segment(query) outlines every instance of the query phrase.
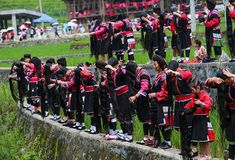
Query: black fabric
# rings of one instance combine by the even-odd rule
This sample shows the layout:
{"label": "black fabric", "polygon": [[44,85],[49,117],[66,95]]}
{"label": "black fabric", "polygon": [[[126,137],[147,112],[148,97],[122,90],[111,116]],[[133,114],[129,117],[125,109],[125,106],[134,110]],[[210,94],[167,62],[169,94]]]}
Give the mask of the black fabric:
{"label": "black fabric", "polygon": [[102,55],[107,54],[110,52],[111,46],[110,48],[111,44],[109,36],[108,38],[102,39],[103,40],[98,40],[96,41],[97,45],[97,53]]}
{"label": "black fabric", "polygon": [[158,42],[158,32],[156,31],[157,32],[152,32],[149,40],[149,45],[148,52],[150,61],[151,60],[153,55],[153,52],[159,48],[158,45],[159,47]]}
{"label": "black fabric", "polygon": [[117,53],[118,52],[123,52],[124,50],[122,41],[121,37],[113,37],[112,42],[112,50]]}
{"label": "black fabric", "polygon": [[186,115],[182,116],[181,114],[184,110],[184,107],[190,100],[182,102],[175,102],[174,119],[174,124],[175,128],[179,128],[182,124],[181,123],[181,119],[185,121],[186,122],[182,122],[185,123],[187,127],[191,127],[192,125],[192,115]]}
{"label": "black fabric", "polygon": [[123,94],[115,97],[117,97],[118,106],[118,110],[117,113],[118,111],[117,117],[120,123],[121,123],[121,128],[122,126],[123,133],[127,133],[131,135],[132,134],[133,126],[132,121],[131,123],[132,119],[132,107],[129,101],[130,93],[128,92]]}
{"label": "black fabric", "polygon": [[189,59],[190,53],[190,49],[188,49],[184,52],[186,52],[186,57],[188,57]]}
{"label": "black fabric", "polygon": [[149,124],[148,123],[144,123],[143,126],[144,135],[148,135],[149,131]]}
{"label": "black fabric", "polygon": [[85,92],[85,97],[84,108],[84,112],[88,114],[93,114],[94,112],[94,95],[93,91],[91,92]]}
{"label": "black fabric", "polygon": [[148,98],[143,96],[139,96],[136,102],[136,107],[137,115],[139,120],[144,123],[149,121],[150,119],[150,110]]}
{"label": "black fabric", "polygon": [[235,145],[229,145],[229,157],[227,158],[234,160],[235,156]]}
{"label": "black fabric", "polygon": [[228,125],[226,129],[226,136],[227,140],[231,142],[235,142],[235,126],[234,128],[235,124],[235,110],[231,110],[230,113],[230,117]]}
{"label": "black fabric", "polygon": [[213,46],[213,33],[220,33],[220,30],[213,30],[206,28],[205,35],[206,33],[206,44],[207,54],[209,58],[211,55],[211,48],[214,47],[215,54],[217,55],[221,55],[222,52],[221,47],[219,47]]}
{"label": "black fabric", "polygon": [[168,126],[167,127],[163,126],[162,125],[161,130],[162,134],[165,141],[171,141],[171,138],[172,128]]}
{"label": "black fabric", "polygon": [[207,142],[208,140],[208,128],[207,124],[209,120],[207,116],[205,115],[193,115],[192,126],[192,136],[191,140],[197,142]]}
{"label": "black fabric", "polygon": [[185,49],[191,46],[191,42],[190,35],[189,36],[187,29],[186,31],[180,32],[179,32],[178,36],[179,34],[180,49],[182,49],[180,50]]}
{"label": "black fabric", "polygon": [[180,134],[181,138],[181,152],[183,157],[189,157],[190,155],[191,150],[190,148],[191,144],[190,140],[191,142],[191,128],[188,128],[187,121],[186,117],[184,116],[180,116],[180,130],[181,136]]}

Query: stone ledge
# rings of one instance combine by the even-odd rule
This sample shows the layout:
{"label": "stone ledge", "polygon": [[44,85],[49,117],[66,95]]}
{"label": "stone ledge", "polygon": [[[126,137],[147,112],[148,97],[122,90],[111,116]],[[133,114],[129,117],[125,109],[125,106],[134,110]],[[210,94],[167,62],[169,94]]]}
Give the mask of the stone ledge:
{"label": "stone ledge", "polygon": [[75,159],[104,160],[120,159],[133,160],[154,160],[158,159],[171,160],[173,159],[178,160],[182,158],[179,154],[179,150],[173,149],[165,150],[152,148],[145,146],[139,145],[134,142],[132,143],[117,141],[107,141],[103,139],[102,135],[92,135],[83,131],[80,131],[63,126],[57,122],[52,121],[49,117],[44,119],[38,115],[34,115],[32,116],[30,112],[24,109],[20,109],[17,120],[17,125],[22,125],[24,129],[24,133],[30,140],[34,140],[38,137],[43,137],[44,142],[40,148],[40,150],[44,148],[46,151],[41,152],[45,152],[46,159],[53,159],[55,158],[63,160],[67,159],[71,160]]}

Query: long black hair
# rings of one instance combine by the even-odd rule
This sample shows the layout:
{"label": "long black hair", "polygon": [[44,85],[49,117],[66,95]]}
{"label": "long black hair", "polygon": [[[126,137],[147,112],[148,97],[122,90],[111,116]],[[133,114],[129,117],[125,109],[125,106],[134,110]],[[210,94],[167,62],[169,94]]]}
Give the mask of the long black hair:
{"label": "long black hair", "polygon": [[41,78],[42,77],[41,68],[41,61],[38,57],[34,57],[31,59],[31,63],[33,63],[35,67],[38,77]]}

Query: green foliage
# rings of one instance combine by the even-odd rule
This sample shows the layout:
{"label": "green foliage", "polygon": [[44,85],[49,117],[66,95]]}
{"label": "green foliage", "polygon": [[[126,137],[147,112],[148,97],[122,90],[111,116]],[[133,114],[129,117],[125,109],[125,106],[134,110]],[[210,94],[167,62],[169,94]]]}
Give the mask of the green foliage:
{"label": "green foliage", "polygon": [[0,89],[1,87],[0,94],[1,99],[0,102],[0,147],[0,159],[9,160],[27,160],[31,159],[35,160],[39,160],[36,150],[30,146],[22,133],[22,129],[21,127],[16,125],[16,105],[11,96],[9,88],[7,84],[1,84],[0,82]]}

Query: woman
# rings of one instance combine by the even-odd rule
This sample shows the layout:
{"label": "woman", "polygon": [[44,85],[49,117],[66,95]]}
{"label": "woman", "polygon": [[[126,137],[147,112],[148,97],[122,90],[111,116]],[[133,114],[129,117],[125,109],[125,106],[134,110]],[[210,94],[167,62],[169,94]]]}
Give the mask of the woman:
{"label": "woman", "polygon": [[[150,111],[151,127],[149,140],[148,145],[151,145],[157,147],[160,145],[161,149],[166,149],[171,148],[171,132],[172,118],[172,106],[171,95],[168,94],[167,85],[167,76],[164,70],[165,70],[167,65],[165,61],[161,56],[157,55],[156,54],[153,58],[153,64],[156,74],[155,78],[153,80],[152,88],[152,92],[147,95],[152,99],[151,102]],[[160,129],[162,133],[165,141],[161,144]]]}
{"label": "woman", "polygon": [[[185,113],[191,114],[189,113],[193,112],[192,127],[192,134],[191,141],[196,145],[198,142],[200,146],[201,155],[200,159],[211,159],[211,151],[210,142],[216,141],[215,140],[215,136],[214,131],[212,127],[212,125],[209,119],[209,115],[210,111],[212,108],[212,99],[207,92],[203,90],[203,85],[199,83],[195,83],[192,88],[194,95],[193,99],[184,107],[185,109]],[[195,145],[192,150],[196,150],[196,146]]]}

